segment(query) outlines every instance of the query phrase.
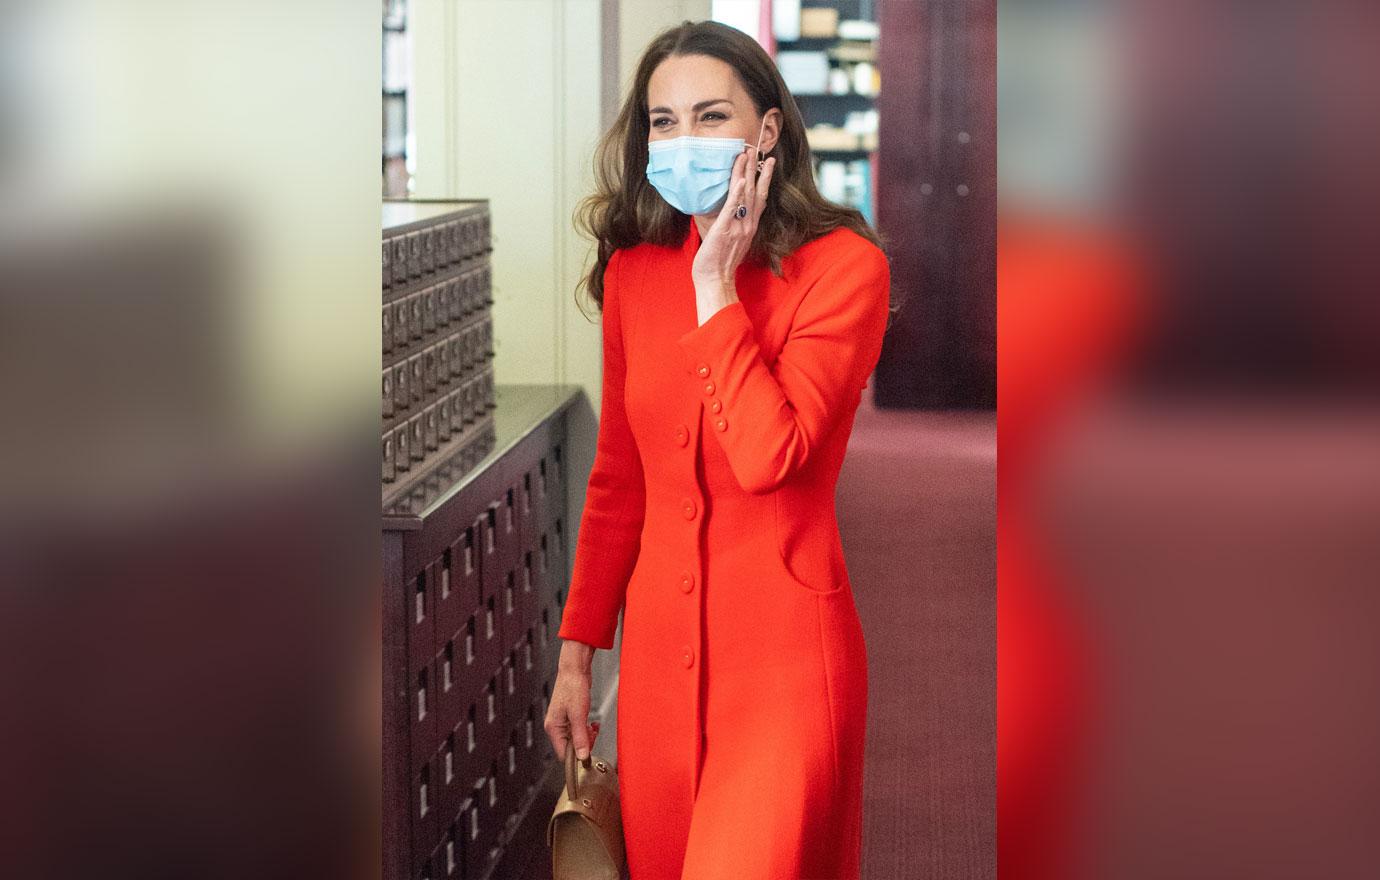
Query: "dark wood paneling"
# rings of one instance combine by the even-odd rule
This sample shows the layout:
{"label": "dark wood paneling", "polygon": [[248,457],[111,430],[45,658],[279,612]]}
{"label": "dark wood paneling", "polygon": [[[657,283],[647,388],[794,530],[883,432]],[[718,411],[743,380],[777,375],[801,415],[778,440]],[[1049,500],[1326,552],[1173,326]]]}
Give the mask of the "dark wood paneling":
{"label": "dark wood paneling", "polygon": [[901,307],[888,334],[874,382],[877,406],[901,408],[993,407],[996,400],[995,366],[996,100],[996,0],[879,0],[879,61],[881,76],[877,206],[878,227],[890,241],[894,295]]}

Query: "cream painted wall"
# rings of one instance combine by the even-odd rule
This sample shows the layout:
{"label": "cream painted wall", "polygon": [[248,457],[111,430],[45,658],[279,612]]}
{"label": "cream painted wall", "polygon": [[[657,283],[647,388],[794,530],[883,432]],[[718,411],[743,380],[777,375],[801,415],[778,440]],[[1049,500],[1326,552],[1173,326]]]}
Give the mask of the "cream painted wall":
{"label": "cream painted wall", "polygon": [[585,386],[598,412],[601,348],[597,310],[586,304],[588,317],[577,308],[573,292],[593,257],[592,245],[577,234],[572,219],[577,203],[592,187],[592,154],[606,117],[601,96],[607,40],[602,36],[605,15],[617,16],[617,77],[621,101],[640,53],[658,30],[684,20],[709,18],[710,0],[412,0],[410,28],[414,42],[414,119],[417,147],[415,184],[417,197],[489,197],[494,222],[495,372],[498,382],[573,382]]}
{"label": "cream painted wall", "polygon": [[622,0],[620,7],[620,96],[625,95],[638,60],[652,38],[661,30],[686,20],[696,21],[710,19],[712,0]]}
{"label": "cream painted wall", "polygon": [[[575,234],[570,218],[576,200],[588,187],[583,168],[599,129],[600,0],[413,0],[414,79],[417,150],[416,195],[490,199],[494,238],[493,269],[496,380],[502,383],[584,381],[598,376],[599,331],[574,308],[573,291],[588,246]],[[566,342],[573,333],[578,339],[575,363],[571,364]]]}

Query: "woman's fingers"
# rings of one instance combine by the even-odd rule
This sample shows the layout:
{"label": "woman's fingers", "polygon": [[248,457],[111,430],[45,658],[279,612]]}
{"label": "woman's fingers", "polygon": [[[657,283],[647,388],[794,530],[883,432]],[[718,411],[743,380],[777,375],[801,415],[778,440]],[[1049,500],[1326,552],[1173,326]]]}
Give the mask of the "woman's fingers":
{"label": "woman's fingers", "polygon": [[740,202],[739,195],[743,181],[742,160],[744,154],[740,154],[735,163],[732,170],[729,189],[724,203],[712,227],[718,227],[732,221],[733,213]]}
{"label": "woman's fingers", "polygon": [[[746,149],[736,157],[731,174],[729,190],[724,203],[705,237],[715,236],[716,241],[722,240],[729,249],[721,258],[735,265],[754,236],[764,207],[774,165],[774,159],[767,159],[761,174],[757,172],[755,150]],[[740,206],[748,208],[745,216],[740,219],[735,213]],[[708,255],[702,250],[701,255]]]}
{"label": "woman's fingers", "polygon": [[746,159],[744,173],[744,198],[741,202],[749,208],[749,216],[755,217],[756,203],[757,167],[756,168],[757,155],[756,148],[752,146],[749,150],[745,150],[744,155]]}
{"label": "woman's fingers", "polygon": [[738,206],[744,203],[743,198],[745,179],[740,172],[739,163],[744,157],[740,156],[735,162],[733,178],[723,206],[711,228],[710,233],[720,230],[731,228],[731,224],[739,223],[735,216],[735,212]]}
{"label": "woman's fingers", "polygon": [[568,741],[574,743],[577,757],[583,759],[588,756],[598,732],[598,722],[588,724],[577,716],[578,712],[558,708],[548,721],[546,728],[554,750],[558,758],[564,759]]}
{"label": "woman's fingers", "polygon": [[747,186],[747,169],[749,165],[746,153],[741,153],[735,161],[733,184],[730,189],[730,196],[728,200],[730,211],[730,220],[736,221],[736,215],[732,213],[744,202],[744,196]]}
{"label": "woman's fingers", "polygon": [[[575,748],[576,757],[581,760],[588,759],[592,744],[592,737],[588,725],[584,723],[572,723],[572,738]],[[564,748],[561,755],[564,757]]]}
{"label": "woman's fingers", "polygon": [[760,217],[767,203],[767,195],[775,167],[775,157],[767,159],[761,174],[757,180],[755,191],[756,200],[756,217]]}

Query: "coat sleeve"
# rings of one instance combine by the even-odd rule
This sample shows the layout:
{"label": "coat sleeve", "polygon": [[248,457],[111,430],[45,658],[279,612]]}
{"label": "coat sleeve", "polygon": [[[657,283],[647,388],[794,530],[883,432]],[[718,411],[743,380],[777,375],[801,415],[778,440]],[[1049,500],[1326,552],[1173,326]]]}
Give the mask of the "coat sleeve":
{"label": "coat sleeve", "polygon": [[719,310],[698,327],[682,335],[678,342],[687,359],[695,392],[707,402],[720,401],[720,412],[709,412],[709,422],[741,487],[753,494],[770,493],[807,464],[822,441],[856,402],[879,358],[889,310],[890,271],[884,252],[864,239],[865,244],[829,253],[828,263],[803,296],[778,359],[769,370],[763,359],[744,305],[738,300]]}
{"label": "coat sleeve", "polygon": [[642,464],[627,418],[624,400],[626,364],[620,318],[619,273],[622,251],[615,251],[606,268],[602,314],[603,348],[602,399],[594,462],[588,481],[572,567],[572,575],[558,636],[611,650],[629,578],[640,551],[640,535],[645,513],[645,487]]}

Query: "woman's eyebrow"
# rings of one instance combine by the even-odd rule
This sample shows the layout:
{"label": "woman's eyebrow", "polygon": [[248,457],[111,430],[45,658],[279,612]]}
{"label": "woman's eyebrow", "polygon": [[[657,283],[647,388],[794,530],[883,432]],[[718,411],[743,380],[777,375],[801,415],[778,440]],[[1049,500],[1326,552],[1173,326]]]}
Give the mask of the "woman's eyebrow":
{"label": "woman's eyebrow", "polygon": [[[716,103],[732,103],[727,99],[711,99],[694,104],[691,111],[698,112]],[[663,106],[658,106],[649,110],[649,114],[654,113],[669,113],[673,112],[670,108]]]}

